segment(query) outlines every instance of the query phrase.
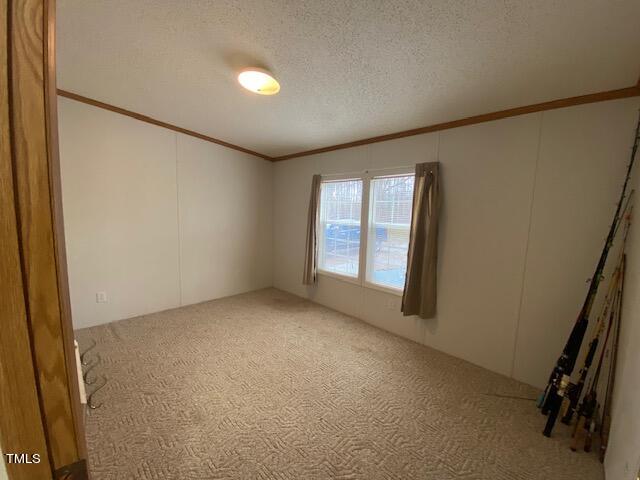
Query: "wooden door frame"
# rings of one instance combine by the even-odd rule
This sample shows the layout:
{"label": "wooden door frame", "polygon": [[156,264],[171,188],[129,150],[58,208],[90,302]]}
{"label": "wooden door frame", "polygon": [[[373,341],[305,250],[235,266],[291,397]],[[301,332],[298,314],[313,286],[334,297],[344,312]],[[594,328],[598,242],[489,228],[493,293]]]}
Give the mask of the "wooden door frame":
{"label": "wooden door frame", "polygon": [[84,409],[80,402],[67,277],[58,151],[57,104],[55,74],[55,0],[0,0],[0,21],[6,27],[0,40],[0,226],[0,329],[0,444],[3,454],[16,454],[39,455],[40,463],[22,464],[6,463],[10,480],[63,478],[73,480],[86,479],[86,447],[84,435]]}

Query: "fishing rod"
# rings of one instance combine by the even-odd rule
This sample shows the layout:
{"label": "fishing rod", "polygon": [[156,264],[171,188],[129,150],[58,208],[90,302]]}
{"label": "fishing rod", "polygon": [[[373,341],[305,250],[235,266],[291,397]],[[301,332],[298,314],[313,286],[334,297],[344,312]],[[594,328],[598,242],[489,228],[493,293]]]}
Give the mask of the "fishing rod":
{"label": "fishing rod", "polygon": [[[620,259],[616,268],[619,272],[615,302],[610,314],[610,318],[604,343],[593,379],[591,381],[590,387],[579,410],[585,417],[585,423],[584,427],[586,434],[584,444],[584,451],[588,453],[591,449],[593,436],[598,426],[598,413],[600,406],[598,399],[598,385],[608,343],[613,326],[616,321],[620,317],[622,305],[622,281],[624,273],[625,263],[624,249],[625,245],[623,244]],[[626,225],[625,240],[629,229],[629,216]]]}
{"label": "fishing rod", "polygon": [[620,334],[621,326],[621,312],[624,296],[624,276],[626,269],[626,255],[623,253],[619,297],[619,308],[616,317],[616,322],[615,331],[610,350],[611,357],[609,363],[609,369],[607,381],[607,386],[605,396],[605,402],[603,407],[602,422],[600,433],[600,447],[599,458],[601,463],[604,462],[608,442],[611,423],[611,411],[612,397],[615,380],[615,375],[617,363],[617,358]]}
{"label": "fishing rod", "polygon": [[548,437],[550,436],[560,410],[563,398],[570,383],[570,376],[575,366],[587,328],[591,311],[603,273],[609,251],[612,245],[621,215],[622,207],[625,201],[627,188],[638,148],[640,137],[640,116],[635,131],[634,142],[622,190],[607,237],[593,276],[592,276],[586,297],[567,342],[550,375],[542,403],[542,413],[548,415],[543,434]]}
{"label": "fishing rod", "polygon": [[570,424],[577,407],[591,366],[600,342],[600,336],[604,330],[607,318],[609,318],[609,309],[615,307],[614,301],[617,300],[617,292],[621,276],[622,261],[630,226],[632,205],[630,207],[630,201],[634,193],[633,189],[629,195],[623,211],[624,227],[624,234],[621,242],[620,251],[620,257],[617,265],[612,275],[607,293],[604,300],[601,313],[598,318],[596,325],[595,331],[590,342],[583,366],[579,372],[579,378],[576,384],[570,384],[565,395],[569,400],[568,407],[561,421],[566,425]]}
{"label": "fishing rod", "polygon": [[584,442],[584,451],[590,451],[592,436],[596,428],[596,421],[599,405],[597,401],[597,387],[603,362],[605,350],[619,303],[619,291],[616,291],[615,300],[616,308],[611,310],[610,316],[604,343],[599,359],[595,373],[590,382],[589,388],[582,401],[578,409],[579,417],[573,432],[573,440],[570,447],[572,451],[576,451],[582,435],[586,434]]}
{"label": "fishing rod", "polygon": [[565,414],[562,418],[562,423],[569,425],[577,408],[588,374],[598,348],[600,337],[604,330],[606,321],[609,317],[609,308],[613,306],[614,299],[616,292],[619,270],[616,268],[610,283],[609,290],[606,295],[601,314],[598,318],[596,328],[593,336],[590,342],[583,366],[579,372],[579,378],[577,384],[570,384],[565,395],[570,401]]}

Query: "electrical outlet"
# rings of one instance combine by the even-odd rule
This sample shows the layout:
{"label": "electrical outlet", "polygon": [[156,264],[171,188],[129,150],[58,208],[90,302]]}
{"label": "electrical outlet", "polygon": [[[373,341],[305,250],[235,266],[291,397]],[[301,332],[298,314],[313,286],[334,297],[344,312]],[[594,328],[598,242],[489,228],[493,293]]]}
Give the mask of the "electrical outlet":
{"label": "electrical outlet", "polygon": [[107,303],[107,296],[106,292],[97,292],[96,295],[96,303]]}

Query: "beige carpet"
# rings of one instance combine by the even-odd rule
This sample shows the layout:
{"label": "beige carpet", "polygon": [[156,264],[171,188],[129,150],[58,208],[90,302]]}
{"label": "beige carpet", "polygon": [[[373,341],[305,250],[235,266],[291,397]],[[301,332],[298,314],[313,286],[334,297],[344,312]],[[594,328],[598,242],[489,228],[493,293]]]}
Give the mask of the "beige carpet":
{"label": "beige carpet", "polygon": [[90,465],[94,480],[155,479],[489,479],[493,480],[562,479],[602,480],[603,473],[595,455],[569,451],[566,426],[558,427],[552,440],[541,435],[544,420],[532,401],[500,398],[490,394],[536,397],[533,388],[367,325],[361,321],[274,289],[269,289],[77,331],[82,350],[95,338],[102,362],[95,370],[109,378],[106,386],[94,396],[104,406],[88,413],[87,425]]}

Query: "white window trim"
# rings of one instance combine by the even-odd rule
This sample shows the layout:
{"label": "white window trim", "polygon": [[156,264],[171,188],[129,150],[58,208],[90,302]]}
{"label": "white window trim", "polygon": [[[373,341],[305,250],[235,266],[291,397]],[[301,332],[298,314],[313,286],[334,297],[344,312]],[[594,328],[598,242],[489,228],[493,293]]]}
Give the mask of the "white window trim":
{"label": "white window trim", "polygon": [[349,283],[357,285],[362,285],[358,278],[329,271],[325,270],[318,269],[318,274],[327,277],[332,278]]}
{"label": "white window trim", "polygon": [[403,296],[404,288],[399,289],[371,282],[366,278],[367,274],[368,251],[367,247],[369,235],[369,228],[371,220],[370,201],[370,185],[372,179],[415,174],[415,168],[411,166],[379,169],[375,169],[358,172],[339,174],[326,174],[321,176],[321,182],[325,183],[337,181],[354,180],[362,180],[363,184],[362,191],[361,213],[360,220],[360,244],[359,255],[358,276],[354,277],[318,268],[319,275],[335,279],[367,288],[380,291],[398,296]]}

